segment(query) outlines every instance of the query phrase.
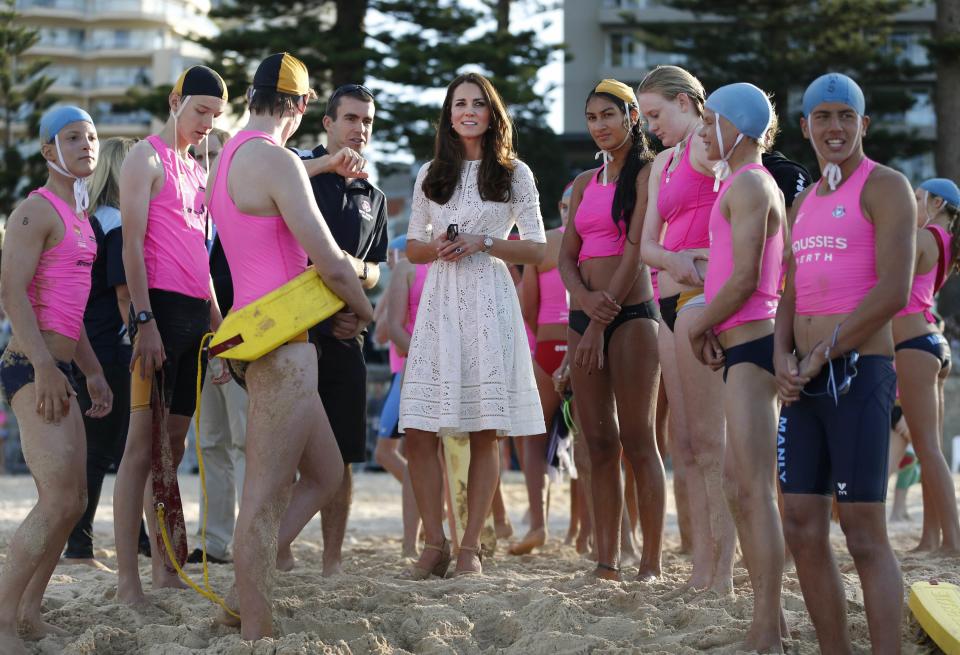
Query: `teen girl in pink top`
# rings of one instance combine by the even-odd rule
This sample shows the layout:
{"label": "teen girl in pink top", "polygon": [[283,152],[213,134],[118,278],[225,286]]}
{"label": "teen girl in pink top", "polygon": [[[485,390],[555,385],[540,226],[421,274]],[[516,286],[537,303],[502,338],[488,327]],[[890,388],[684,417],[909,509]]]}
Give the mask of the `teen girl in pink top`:
{"label": "teen girl in pink top", "polygon": [[560,273],[571,297],[568,337],[574,400],[590,456],[589,492],[593,498],[598,558],[595,576],[619,580],[621,548],[634,549],[632,539],[621,540],[620,527],[624,497],[621,479],[621,452],[628,459],[637,482],[643,545],[638,578],[655,579],[661,572],[660,548],[664,515],[664,475],[653,426],[657,384],[656,332],[659,319],[647,268],[640,259],[640,243],[647,203],[651,156],[641,126],[641,115],[634,90],[615,80],[604,80],[589,93],[585,104],[586,127],[603,156],[603,164],[576,177],[569,207],[574,227],[565,231],[559,258]]}
{"label": "teen girl in pink top", "polygon": [[233,137],[221,151],[217,174],[213,182],[210,207],[230,268],[234,291],[233,309],[239,309],[285,284],[307,269],[309,257],[280,216],[255,216],[241,212],[230,197],[227,187],[227,175],[235,153],[240,146],[253,139],[263,139],[274,145],[278,145],[270,135],[261,132],[241,131]]}
{"label": "teen girl in pink top", "polygon": [[83,109],[61,105],[46,112],[40,122],[40,148],[49,172],[47,182],[17,206],[7,220],[0,277],[0,299],[12,326],[12,336],[0,359],[0,388],[17,417],[24,456],[39,493],[37,502],[9,541],[0,582],[0,652],[27,653],[19,634],[43,634],[55,629],[41,610],[44,593],[70,531],[86,509],[86,482],[85,433],[71,364],[74,360],[85,375],[92,405],[84,415],[99,419],[111,412],[112,394],[84,330],[82,319],[91,284],[91,269],[96,253],[96,242],[86,214],[88,200],[84,178],[94,173],[100,146],[92,119]]}
{"label": "teen girl in pink top", "polygon": [[641,251],[645,263],[658,269],[659,306],[663,322],[658,334],[658,351],[669,410],[669,449],[681,498],[681,516],[690,516],[688,533],[692,550],[693,567],[687,584],[699,589],[712,588],[725,595],[731,587],[735,534],[722,487],[724,441],[723,382],[721,376],[705,369],[692,352],[688,333],[699,313],[704,311],[703,287],[709,243],[709,215],[717,195],[705,144],[698,134],[703,118],[706,93],[700,81],[686,70],[675,66],[658,66],[647,75],[638,88],[638,99],[649,128],[668,149],[658,154],[652,165]]}
{"label": "teen girl in pink top", "polygon": [[736,498],[734,515],[753,590],[753,619],[742,649],[761,652],[781,650],[780,591],[783,568],[782,528],[777,509],[775,483],[771,473],[776,454],[778,406],[773,364],[773,336],[784,243],[783,232],[786,216],[783,196],[772,175],[761,165],[761,154],[774,116],[767,94],[750,83],[736,83],[716,89],[706,100],[703,124],[699,134],[707,149],[719,191],[710,216],[710,265],[705,282],[706,308],[698,312],[687,337],[694,354],[713,369],[724,367],[723,406],[726,423],[726,442],[723,453],[726,478],[724,485],[728,498]]}
{"label": "teen girl in pink top", "polygon": [[954,237],[960,230],[960,190],[952,180],[937,178],[924,181],[916,190],[918,217],[916,265],[909,302],[892,321],[900,402],[923,473],[924,521],[918,550],[933,550],[940,548],[947,552],[960,552],[960,529],[954,485],[940,445],[944,405],[944,385],[951,366],[951,348],[939,329],[932,311],[935,295],[956,267],[958,245]]}

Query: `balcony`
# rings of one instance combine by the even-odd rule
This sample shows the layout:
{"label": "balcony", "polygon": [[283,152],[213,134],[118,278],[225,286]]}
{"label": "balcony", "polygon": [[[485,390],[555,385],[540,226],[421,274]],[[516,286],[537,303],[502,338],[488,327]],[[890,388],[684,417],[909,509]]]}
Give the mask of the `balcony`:
{"label": "balcony", "polygon": [[18,13],[31,17],[71,18],[82,19],[86,11],[87,0],[16,0],[15,7]]}

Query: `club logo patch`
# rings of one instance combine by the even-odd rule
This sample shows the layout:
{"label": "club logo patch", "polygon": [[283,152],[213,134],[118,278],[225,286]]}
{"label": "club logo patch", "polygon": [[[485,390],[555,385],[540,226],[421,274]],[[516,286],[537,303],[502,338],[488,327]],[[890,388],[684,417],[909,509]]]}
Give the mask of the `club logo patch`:
{"label": "club logo patch", "polygon": [[843,205],[837,205],[832,212],[832,216],[835,218],[841,218],[845,216],[846,210]]}

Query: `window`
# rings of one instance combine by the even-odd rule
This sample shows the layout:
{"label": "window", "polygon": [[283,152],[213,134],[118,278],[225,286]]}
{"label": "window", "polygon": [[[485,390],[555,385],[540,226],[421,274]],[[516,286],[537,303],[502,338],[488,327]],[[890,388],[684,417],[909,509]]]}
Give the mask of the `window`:
{"label": "window", "polygon": [[607,63],[609,66],[617,68],[622,67],[633,67],[638,68],[642,67],[644,50],[644,46],[638,42],[634,35],[629,33],[611,33],[608,38]]}

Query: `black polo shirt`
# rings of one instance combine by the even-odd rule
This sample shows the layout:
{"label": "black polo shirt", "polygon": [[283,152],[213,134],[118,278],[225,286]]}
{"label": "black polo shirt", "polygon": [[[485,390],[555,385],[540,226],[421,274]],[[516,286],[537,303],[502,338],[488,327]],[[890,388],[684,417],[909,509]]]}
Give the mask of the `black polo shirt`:
{"label": "black polo shirt", "polygon": [[121,317],[115,287],[126,283],[122,258],[122,237],[120,212],[113,207],[102,206],[89,218],[97,243],[97,256],[91,271],[92,284],[84,315],[84,326],[94,352],[101,363],[129,364],[131,349],[126,334],[125,317]]}
{"label": "black polo shirt", "polygon": [[[386,262],[388,240],[385,195],[367,180],[355,179],[348,184],[346,179],[334,173],[325,173],[311,177],[311,184],[317,204],[334,239],[341,249],[360,260],[372,263]],[[302,159],[318,158],[329,154],[322,145],[318,145],[313,151],[296,151]]]}
{"label": "black polo shirt", "polygon": [[787,158],[781,153],[777,151],[762,153],[762,164],[770,172],[784,195],[786,208],[791,207],[795,198],[811,183],[812,178],[808,170],[801,164]]}

